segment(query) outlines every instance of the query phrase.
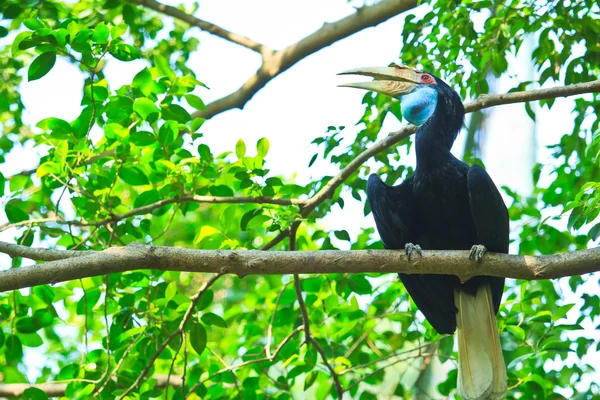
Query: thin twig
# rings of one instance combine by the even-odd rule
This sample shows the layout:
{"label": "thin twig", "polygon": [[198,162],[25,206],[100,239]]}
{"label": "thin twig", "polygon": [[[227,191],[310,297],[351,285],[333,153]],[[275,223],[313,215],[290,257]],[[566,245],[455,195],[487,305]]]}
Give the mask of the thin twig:
{"label": "thin twig", "polygon": [[131,386],[122,394],[117,399],[123,399],[133,391],[147,375],[153,367],[154,363],[171,341],[183,331],[184,331],[187,324],[191,318],[195,309],[195,307],[199,300],[206,290],[212,286],[216,280],[218,280],[223,275],[223,271],[214,275],[204,283],[198,292],[192,297],[191,302],[177,330],[171,333],[163,342],[154,355],[150,359],[148,363]]}
{"label": "thin twig", "polygon": [[[322,358],[324,364],[330,372],[333,379],[337,394],[339,399],[342,399],[344,390],[341,385],[338,374],[336,373],[334,368],[331,366],[323,349],[310,333],[310,323],[308,314],[302,294],[300,278],[298,274],[294,274],[294,285],[305,328],[304,330],[305,334],[305,341],[307,345],[310,344],[315,348]],[[294,251],[296,248],[296,233],[297,227],[292,226],[290,229],[290,251]]]}
{"label": "thin twig", "polygon": [[304,329],[304,325],[300,325],[285,337],[279,345],[274,352],[271,357],[264,357],[259,359],[251,360],[246,361],[239,364],[233,365],[230,366],[217,371],[206,378],[194,386],[189,392],[193,392],[197,386],[198,386],[220,374],[232,371],[245,366],[257,363],[267,362],[271,362],[276,359],[279,354],[285,345],[299,332]]}
{"label": "thin twig", "polygon": [[266,354],[269,359],[271,356],[271,350],[272,330],[276,314],[281,297],[287,286],[287,283],[282,286],[282,288],[277,297],[270,323],[269,324],[267,331],[266,347]]}

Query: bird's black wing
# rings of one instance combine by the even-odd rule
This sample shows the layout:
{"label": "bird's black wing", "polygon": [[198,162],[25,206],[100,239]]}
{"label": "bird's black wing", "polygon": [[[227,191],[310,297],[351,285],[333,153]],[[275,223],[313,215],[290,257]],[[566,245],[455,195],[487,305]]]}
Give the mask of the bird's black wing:
{"label": "bird's black wing", "polygon": [[[367,197],[374,216],[378,231],[386,249],[404,249],[406,243],[411,242],[417,244],[418,233],[415,218],[417,214],[417,205],[414,199],[412,190],[413,178],[409,177],[400,185],[391,187],[383,183],[374,173],[369,178],[367,188]],[[400,274],[401,279],[415,303],[435,329],[440,333],[453,333],[456,328],[456,322],[454,302],[454,288],[459,280],[454,276],[440,275]]]}
{"label": "bird's black wing", "polygon": [[[473,221],[477,230],[478,244],[482,244],[491,252],[508,253],[509,243],[509,220],[508,211],[504,202],[500,194],[492,180],[485,170],[478,166],[472,166],[469,171],[467,178],[470,204]],[[490,279],[494,306],[497,314],[500,305],[504,284],[504,278],[491,277]]]}
{"label": "bird's black wing", "polygon": [[412,191],[412,177],[407,178],[402,184],[392,187],[385,184],[381,180],[377,175],[371,174],[368,180],[367,189],[367,196],[371,210],[374,216],[378,232],[386,249],[404,249],[405,244],[414,240],[414,218],[415,212]]}

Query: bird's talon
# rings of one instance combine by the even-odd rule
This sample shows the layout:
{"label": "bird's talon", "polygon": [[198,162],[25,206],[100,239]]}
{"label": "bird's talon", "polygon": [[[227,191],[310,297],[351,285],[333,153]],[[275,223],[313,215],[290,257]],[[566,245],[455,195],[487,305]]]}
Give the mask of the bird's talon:
{"label": "bird's talon", "polygon": [[417,253],[419,257],[422,257],[422,250],[420,246],[419,245],[415,245],[412,243],[406,243],[405,246],[405,250],[408,261],[411,261],[412,256],[416,251],[416,255]]}
{"label": "bird's talon", "polygon": [[486,247],[482,245],[475,245],[471,248],[469,256],[469,260],[474,260],[478,263],[480,263],[483,259],[483,258],[487,251]]}

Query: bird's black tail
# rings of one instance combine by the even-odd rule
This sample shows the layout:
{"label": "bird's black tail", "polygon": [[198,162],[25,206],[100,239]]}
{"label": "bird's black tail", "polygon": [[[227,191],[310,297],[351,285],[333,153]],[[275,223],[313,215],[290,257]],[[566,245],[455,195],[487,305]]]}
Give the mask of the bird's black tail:
{"label": "bird's black tail", "polygon": [[504,399],[507,391],[507,377],[492,300],[490,284],[480,286],[475,296],[458,289],[455,292],[455,304],[458,309],[457,318],[458,352],[458,392],[466,400],[481,400],[488,399],[493,400]]}

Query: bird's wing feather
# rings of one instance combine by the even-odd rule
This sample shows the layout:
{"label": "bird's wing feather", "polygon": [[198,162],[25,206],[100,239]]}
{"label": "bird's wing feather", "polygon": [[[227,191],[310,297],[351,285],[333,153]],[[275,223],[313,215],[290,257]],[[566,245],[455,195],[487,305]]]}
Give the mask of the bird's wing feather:
{"label": "bird's wing feather", "polygon": [[378,175],[373,174],[368,178],[367,191],[367,198],[376,223],[377,229],[386,249],[403,249],[406,243],[414,240],[414,204],[412,193],[412,177],[407,178],[402,184],[394,187],[389,186],[382,182]]}
{"label": "bird's wing feather", "polygon": [[[468,173],[467,179],[471,211],[473,220],[476,227],[478,239],[478,244],[482,244],[491,252],[508,253],[509,241],[509,220],[508,211],[498,190],[492,180],[484,169],[478,166],[472,166]],[[500,306],[502,294],[504,286],[504,278],[493,278],[490,281],[491,285],[492,299],[496,313]]]}
{"label": "bird's wing feather", "polygon": [[[377,229],[386,249],[403,249],[406,243],[416,241],[418,236],[415,220],[418,206],[413,199],[412,188],[413,180],[410,176],[400,186],[391,187],[383,183],[374,173],[369,178],[367,188],[367,197],[376,222]],[[454,301],[454,284],[449,284],[448,280],[457,281],[457,277],[444,275],[430,275],[426,276],[415,274],[411,275],[400,274],[401,279],[414,301],[435,329],[440,333],[453,333],[456,328],[456,323]]]}

